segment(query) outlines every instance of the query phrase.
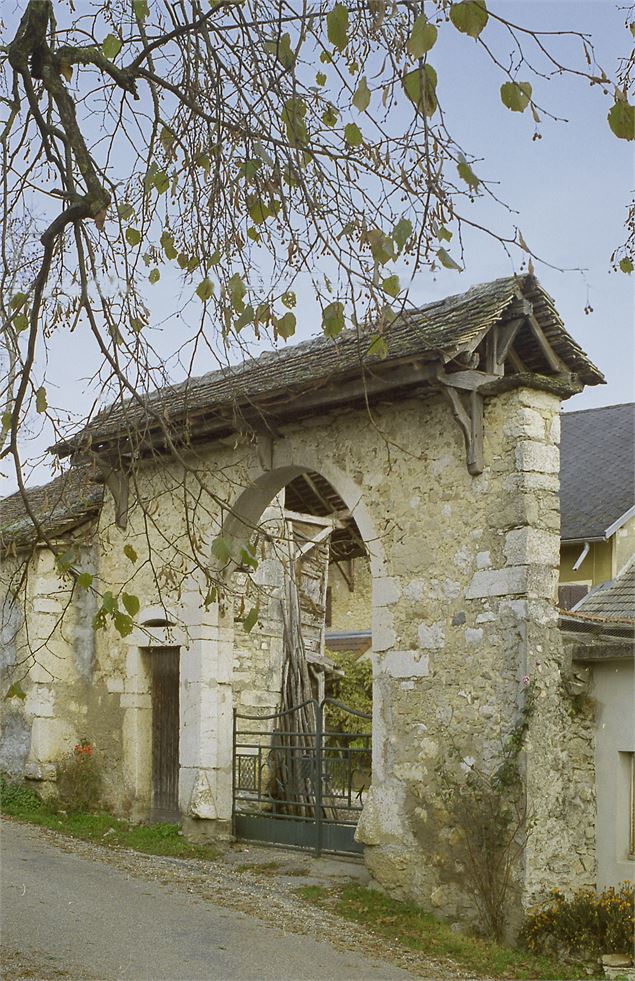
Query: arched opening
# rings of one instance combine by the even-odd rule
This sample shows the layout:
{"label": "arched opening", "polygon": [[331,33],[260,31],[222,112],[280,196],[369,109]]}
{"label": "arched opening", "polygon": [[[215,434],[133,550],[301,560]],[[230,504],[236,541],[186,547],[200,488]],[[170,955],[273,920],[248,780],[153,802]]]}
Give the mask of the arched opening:
{"label": "arched opening", "polygon": [[[372,565],[383,566],[379,543],[372,534],[359,487],[336,487],[325,475],[312,468],[286,467],[265,474],[244,491],[224,523],[220,534],[236,560],[224,569],[229,594],[233,596],[233,610],[225,612],[225,624],[233,629],[232,692],[235,715],[233,747],[234,829],[237,835],[338,851],[358,851],[353,832],[371,781],[372,677],[371,649]],[[368,544],[359,525],[365,526]]]}

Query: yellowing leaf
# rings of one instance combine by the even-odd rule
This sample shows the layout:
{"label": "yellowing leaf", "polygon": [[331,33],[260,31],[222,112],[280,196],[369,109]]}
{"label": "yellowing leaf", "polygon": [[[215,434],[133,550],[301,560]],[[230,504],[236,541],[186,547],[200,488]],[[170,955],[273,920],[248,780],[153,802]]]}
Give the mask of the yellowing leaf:
{"label": "yellowing leaf", "polygon": [[125,236],[126,240],[131,247],[133,247],[139,244],[141,240],[141,234],[139,230],[133,227],[126,228]]}
{"label": "yellowing leaf", "polygon": [[512,111],[518,112],[522,112],[526,109],[530,102],[532,93],[532,85],[528,82],[507,82],[502,85],[500,91],[501,99],[504,105]]}
{"label": "yellowing leaf", "polygon": [[363,141],[362,133],[357,125],[352,123],[345,125],[344,134],[345,141],[351,146],[354,147],[360,146]]}
{"label": "yellowing leaf", "polygon": [[237,273],[231,276],[228,282],[228,284],[232,305],[238,314],[244,311],[245,306],[243,299],[246,293],[246,288],[239,274]]}
{"label": "yellowing leaf", "polygon": [[11,298],[10,305],[11,310],[18,310],[26,304],[28,297],[24,292],[18,292]]}
{"label": "yellowing leaf", "polygon": [[40,414],[45,413],[48,407],[47,396],[45,387],[40,387],[36,394],[36,411]]}
{"label": "yellowing leaf", "polygon": [[376,263],[383,265],[394,257],[395,252],[393,239],[385,234],[379,229],[374,229],[367,233],[366,239],[370,247],[371,253]]}
{"label": "yellowing leaf", "polygon": [[436,111],[438,104],[436,96],[437,74],[434,68],[428,64],[424,64],[403,75],[403,85],[405,93],[414,104],[418,111],[427,117],[431,117]]}
{"label": "yellowing leaf", "polygon": [[226,564],[231,560],[231,551],[230,546],[227,540],[221,537],[219,537],[213,542],[211,550],[213,556],[218,559],[221,563]]}
{"label": "yellowing leaf", "polygon": [[421,14],[416,19],[410,36],[406,46],[408,52],[412,58],[419,59],[426,53],[432,49],[437,39],[437,28],[427,20],[425,14]]}
{"label": "yellowing leaf", "polygon": [[169,232],[165,231],[161,234],[160,243],[166,256],[170,260],[177,258],[177,249],[175,248],[173,236]]}
{"label": "yellowing leaf", "polygon": [[327,76],[321,72],[316,72],[316,83],[319,87],[324,86],[327,80]]}
{"label": "yellowing leaf", "polygon": [[398,250],[401,252],[405,246],[413,231],[413,226],[409,219],[403,218],[395,225],[392,234],[392,238],[397,246]]}
{"label": "yellowing leaf", "polygon": [[294,314],[290,312],[288,312],[281,318],[274,320],[274,325],[278,335],[285,339],[285,340],[294,335],[296,328],[296,318]]}
{"label": "yellowing leaf", "polygon": [[337,113],[333,106],[329,105],[322,115],[322,121],[327,127],[332,128],[337,124],[339,118]]}
{"label": "yellowing leaf", "polygon": [[136,563],[138,559],[138,555],[134,547],[130,544],[126,544],[123,549],[124,554],[132,563]]}
{"label": "yellowing leaf", "polygon": [[12,320],[13,326],[17,333],[19,333],[27,329],[29,325],[29,321],[27,315],[21,312],[14,315]]}
{"label": "yellowing leaf", "polygon": [[368,350],[368,355],[371,356],[377,357],[383,360],[387,357],[389,352],[387,343],[384,337],[378,335],[373,338]]}
{"label": "yellowing leaf", "polygon": [[118,205],[118,214],[122,221],[126,221],[133,217],[135,213],[134,208],[129,202],[123,202]]}
{"label": "yellowing leaf", "polygon": [[147,0],[134,0],[133,6],[135,17],[142,22],[146,19],[149,13],[148,3]]}
{"label": "yellowing leaf", "polygon": [[344,308],[344,304],[338,301],[334,301],[324,308],[322,316],[322,327],[325,335],[329,337],[334,338],[341,332],[345,325]]}
{"label": "yellowing leaf", "polygon": [[291,46],[290,33],[284,33],[279,39],[265,42],[264,47],[267,52],[276,56],[282,67],[288,70],[293,68],[296,61],[296,56]]}
{"label": "yellowing leaf", "polygon": [[234,328],[238,334],[243,329],[254,321],[254,310],[252,306],[248,305],[234,323]]}
{"label": "yellowing leaf", "polygon": [[371,93],[368,87],[366,78],[364,75],[361,79],[353,96],[352,102],[353,106],[361,112],[366,110],[370,103],[371,97]]}
{"label": "yellowing leaf", "polygon": [[17,698],[23,701],[26,697],[26,694],[22,688],[20,682],[16,682],[11,684],[7,691],[5,695],[5,700],[9,700],[13,698]]}
{"label": "yellowing leaf", "polygon": [[208,301],[213,296],[214,290],[214,286],[211,280],[207,277],[201,281],[201,282],[196,289],[196,295],[204,302]]}
{"label": "yellowing leaf", "polygon": [[342,52],[346,48],[348,41],[348,30],[349,16],[347,7],[341,3],[337,3],[333,9],[327,16],[327,31],[328,39],[335,48]]}
{"label": "yellowing leaf", "polygon": [[458,3],[453,3],[450,12],[450,19],[457,30],[474,38],[478,37],[486,25],[488,20],[488,15],[485,0],[462,0]]}
{"label": "yellowing leaf", "polygon": [[452,232],[448,230],[445,226],[440,226],[436,234],[438,239],[442,241],[451,241],[453,236]]}
{"label": "yellowing leaf", "polygon": [[77,585],[81,588],[86,590],[89,589],[93,581],[93,575],[87,572],[83,572],[78,575],[76,579]]}
{"label": "yellowing leaf", "polygon": [[129,615],[117,611],[113,615],[113,621],[115,628],[122,638],[131,634],[134,627],[132,619]]}
{"label": "yellowing leaf", "polygon": [[630,258],[626,257],[621,259],[619,263],[619,267],[622,272],[626,274],[631,274],[634,270],[634,266],[633,262]]}
{"label": "yellowing leaf", "polygon": [[306,125],[304,121],[306,114],[306,105],[301,97],[293,97],[285,102],[281,115],[281,120],[286,129],[289,144],[293,147],[302,147],[307,145],[308,141],[308,134]]}
{"label": "yellowing leaf", "polygon": [[151,270],[151,271],[148,277],[150,284],[156,284],[160,279],[160,270],[156,267]]}
{"label": "yellowing leaf", "polygon": [[161,194],[165,193],[168,190],[170,181],[168,175],[163,171],[159,171],[154,175],[152,183],[155,189]]}
{"label": "yellowing leaf", "polygon": [[479,185],[480,182],[467,162],[462,156],[457,166],[457,170],[459,175],[469,186],[471,190],[475,190]]}
{"label": "yellowing leaf", "polygon": [[619,100],[613,105],[608,114],[608,123],[614,135],[621,139],[629,141],[635,140],[635,107],[624,101]]}
{"label": "yellowing leaf", "polygon": [[102,44],[102,52],[105,58],[112,61],[120,51],[122,46],[122,41],[117,36],[110,32],[104,40]]}
{"label": "yellowing leaf", "polygon": [[437,250],[437,256],[441,264],[444,268],[461,271],[461,267],[459,265],[449,254],[443,247]]}
{"label": "yellowing leaf", "polygon": [[131,617],[136,616],[140,608],[140,603],[139,598],[135,595],[128,594],[124,592],[121,597],[123,605],[126,610]]}
{"label": "yellowing leaf", "polygon": [[388,277],[385,277],[382,281],[382,289],[391,296],[396,297],[401,290],[399,276],[397,275],[392,275]]}
{"label": "yellowing leaf", "polygon": [[258,607],[252,608],[243,621],[243,627],[245,632],[249,633],[253,628],[257,622],[258,618]]}

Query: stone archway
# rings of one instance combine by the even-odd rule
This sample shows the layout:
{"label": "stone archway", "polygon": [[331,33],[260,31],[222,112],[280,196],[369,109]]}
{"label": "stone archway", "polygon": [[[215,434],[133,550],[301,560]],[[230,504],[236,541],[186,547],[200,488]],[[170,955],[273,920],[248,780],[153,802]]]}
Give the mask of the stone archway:
{"label": "stone archway", "polygon": [[[192,578],[185,592],[184,613],[189,642],[181,660],[183,693],[180,804],[187,834],[198,839],[227,837],[231,829],[233,668],[234,656],[234,614],[231,593],[205,610],[200,606],[201,584]],[[373,624],[381,630],[381,609],[385,578],[385,558],[383,546],[365,501],[363,489],[343,470],[305,447],[294,447],[291,439],[281,444],[270,444],[269,467],[262,467],[262,459],[250,472],[250,479],[225,515],[220,515],[211,538],[222,537],[225,541],[245,543],[260,523],[263,513],[283,488],[302,473],[317,473],[324,477],[348,508],[367,549],[372,578]],[[236,561],[226,562],[212,557],[210,572],[215,581],[229,581],[236,567]]]}

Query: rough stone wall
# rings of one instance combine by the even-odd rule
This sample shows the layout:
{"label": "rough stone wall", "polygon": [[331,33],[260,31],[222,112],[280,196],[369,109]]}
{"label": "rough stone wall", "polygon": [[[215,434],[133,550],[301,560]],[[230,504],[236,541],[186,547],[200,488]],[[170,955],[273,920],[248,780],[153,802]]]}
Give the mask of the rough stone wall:
{"label": "rough stone wall", "polygon": [[[467,915],[474,906],[454,857],[452,827],[439,804],[438,766],[451,744],[486,770],[495,768],[504,742],[518,722],[528,676],[536,697],[522,764],[532,816],[532,832],[516,882],[524,904],[556,885],[565,889],[580,883],[570,855],[585,856],[587,844],[581,822],[572,823],[566,744],[570,724],[561,687],[562,650],[555,611],[559,548],[558,475],[559,405],[554,395],[520,389],[485,402],[485,471],[474,478],[467,471],[463,438],[442,395],[377,406],[371,421],[364,411],[343,411],[285,427],[264,453],[252,440],[216,443],[190,457],[187,477],[180,463],[161,460],[140,466],[133,476],[127,529],[114,526],[112,504],[108,499],[100,517],[100,552],[96,579],[101,588],[137,594],[142,608],[164,606],[181,629],[181,798],[183,813],[197,822],[229,826],[231,810],[231,722],[234,627],[230,590],[218,600],[208,595],[203,574],[194,570],[193,553],[217,575],[221,566],[211,558],[210,543],[222,531],[236,550],[248,540],[263,512],[287,481],[303,470],[317,470],[330,481],[352,511],[369,550],[373,577],[373,785],[359,831],[370,869],[393,894],[416,900],[450,917]],[[94,730],[103,733],[111,767],[120,777],[119,804],[147,793],[149,694],[143,672],[142,637],[121,638],[109,627],[96,635],[90,704]],[[217,505],[220,499],[244,508],[243,527]],[[126,544],[139,554],[135,563],[125,556]]]}
{"label": "rough stone wall", "polygon": [[[3,661],[0,679],[3,689],[18,680],[25,694],[25,699],[13,698],[2,703],[2,736],[0,742],[0,771],[39,782],[44,794],[54,794],[58,762],[71,754],[74,745],[81,737],[90,739],[110,771],[109,753],[113,743],[121,745],[121,719],[95,677],[95,635],[92,625],[96,602],[92,592],[76,589],[72,596],[70,580],[58,572],[52,552],[39,547],[31,557],[23,556],[3,561],[0,586],[3,641]],[[97,561],[94,548],[76,539],[73,543],[78,555],[78,564],[83,571],[96,573]],[[11,585],[27,563],[26,589],[17,603],[9,601]],[[87,537],[95,533],[88,528]]]}
{"label": "rough stone wall", "polygon": [[352,560],[353,589],[351,590],[337,565],[332,563],[329,568],[329,585],[332,591],[331,622],[330,631],[357,632],[369,630],[371,625],[372,593],[372,581],[368,559],[360,556]]}

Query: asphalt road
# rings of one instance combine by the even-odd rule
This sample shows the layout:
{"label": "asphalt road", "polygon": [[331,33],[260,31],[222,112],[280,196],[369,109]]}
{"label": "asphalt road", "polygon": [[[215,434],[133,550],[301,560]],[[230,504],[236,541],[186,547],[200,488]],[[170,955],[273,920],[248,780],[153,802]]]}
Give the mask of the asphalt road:
{"label": "asphalt road", "polygon": [[0,924],[4,963],[3,978],[74,979],[150,981],[193,981],[199,979],[302,981],[363,981],[399,979],[406,981],[411,976],[398,968],[300,935],[289,934],[256,918],[127,873],[99,860],[90,861],[60,848],[25,825],[3,822],[1,844],[1,897]]}

